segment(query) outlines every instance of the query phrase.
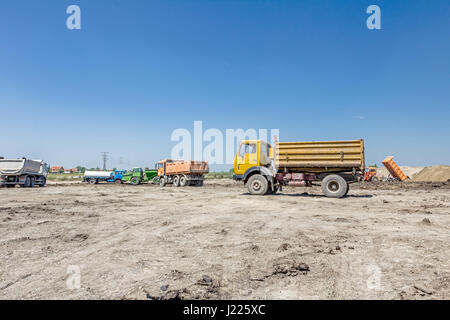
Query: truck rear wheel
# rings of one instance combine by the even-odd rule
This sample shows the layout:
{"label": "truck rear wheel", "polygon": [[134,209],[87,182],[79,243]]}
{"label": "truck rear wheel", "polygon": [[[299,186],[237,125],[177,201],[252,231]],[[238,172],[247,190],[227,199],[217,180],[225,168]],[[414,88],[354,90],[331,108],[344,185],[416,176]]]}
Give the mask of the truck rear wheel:
{"label": "truck rear wheel", "polygon": [[44,187],[46,184],[46,178],[42,178],[41,183],[40,182],[39,187]]}
{"label": "truck rear wheel", "polygon": [[196,185],[197,186],[201,187],[202,185],[203,187],[203,182],[205,181],[202,180],[197,180]]}
{"label": "truck rear wheel", "polygon": [[137,177],[133,177],[130,181],[131,184],[135,185],[139,185],[140,181]]}
{"label": "truck rear wheel", "polygon": [[263,195],[267,193],[269,184],[266,178],[263,176],[259,174],[254,174],[256,175],[251,176],[248,181],[247,183],[247,187],[250,194],[255,195]]}
{"label": "truck rear wheel", "polygon": [[188,185],[188,180],[186,176],[184,175],[180,177],[180,186],[184,187]]}
{"label": "truck rear wheel", "polygon": [[25,182],[23,186],[26,188],[30,187],[31,183],[31,181],[30,177],[27,176],[25,179]]}
{"label": "truck rear wheel", "polygon": [[36,178],[32,177],[30,179],[30,187],[33,188],[35,187],[35,179]]}
{"label": "truck rear wheel", "polygon": [[180,185],[180,176],[176,175],[173,179],[173,184],[175,187],[179,187]]}
{"label": "truck rear wheel", "polygon": [[89,178],[88,183],[92,185],[97,184],[97,180],[95,179],[90,179]]}
{"label": "truck rear wheel", "polygon": [[342,198],[347,193],[349,188],[347,183],[344,178],[338,175],[332,174],[334,175],[329,175],[324,178],[322,182],[322,190],[326,197],[335,198]]}

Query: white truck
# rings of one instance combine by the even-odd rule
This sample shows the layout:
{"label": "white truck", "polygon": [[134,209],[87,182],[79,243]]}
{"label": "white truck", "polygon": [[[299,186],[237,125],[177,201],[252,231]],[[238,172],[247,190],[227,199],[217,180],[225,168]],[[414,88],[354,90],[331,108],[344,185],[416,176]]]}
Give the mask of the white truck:
{"label": "white truck", "polygon": [[48,165],[41,160],[32,160],[24,158],[20,159],[6,159],[0,158],[0,186],[13,187],[18,185],[22,187],[32,187],[36,186],[43,187],[46,185],[47,171]]}

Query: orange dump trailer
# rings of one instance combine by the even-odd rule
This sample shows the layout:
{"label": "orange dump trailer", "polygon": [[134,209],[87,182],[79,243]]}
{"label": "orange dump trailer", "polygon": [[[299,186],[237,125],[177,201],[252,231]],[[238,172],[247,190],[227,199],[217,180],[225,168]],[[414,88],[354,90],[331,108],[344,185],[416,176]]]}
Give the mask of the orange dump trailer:
{"label": "orange dump trailer", "polygon": [[193,185],[202,186],[204,179],[204,174],[208,173],[209,169],[208,162],[202,161],[194,161],[172,160],[169,159],[158,162],[157,167],[160,184],[161,186],[165,186],[167,184],[173,184],[178,187],[179,186],[184,186]]}
{"label": "orange dump trailer", "polygon": [[393,177],[398,179],[401,181],[403,181],[407,179],[408,178],[403,172],[400,168],[394,161],[392,156],[388,156],[385,160],[382,161],[383,164]]}

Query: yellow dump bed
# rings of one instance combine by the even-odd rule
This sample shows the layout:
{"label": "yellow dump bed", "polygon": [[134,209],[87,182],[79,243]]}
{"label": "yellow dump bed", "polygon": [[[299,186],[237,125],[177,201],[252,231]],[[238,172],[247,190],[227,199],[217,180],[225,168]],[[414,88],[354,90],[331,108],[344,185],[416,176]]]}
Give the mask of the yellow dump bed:
{"label": "yellow dump bed", "polygon": [[313,173],[326,172],[364,171],[364,141],[362,140],[340,141],[297,142],[279,142],[275,144],[274,157],[275,163],[280,172],[286,168],[290,171],[309,172]]}

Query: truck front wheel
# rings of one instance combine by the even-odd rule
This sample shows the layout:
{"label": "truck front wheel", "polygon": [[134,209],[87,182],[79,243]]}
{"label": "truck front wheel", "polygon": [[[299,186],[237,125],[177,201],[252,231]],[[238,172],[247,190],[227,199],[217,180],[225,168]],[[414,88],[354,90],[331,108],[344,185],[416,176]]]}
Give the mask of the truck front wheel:
{"label": "truck front wheel", "polygon": [[165,177],[160,177],[159,179],[159,183],[161,187],[164,187],[166,185],[166,181]]}
{"label": "truck front wheel", "polygon": [[266,178],[263,176],[259,174],[255,174],[248,179],[247,185],[249,193],[253,195],[263,195],[267,193],[269,184]]}
{"label": "truck front wheel", "polygon": [[322,186],[322,190],[326,197],[335,198],[340,198],[344,197],[347,193],[349,188],[347,183],[344,178],[338,175],[329,175],[324,178],[321,185]]}

